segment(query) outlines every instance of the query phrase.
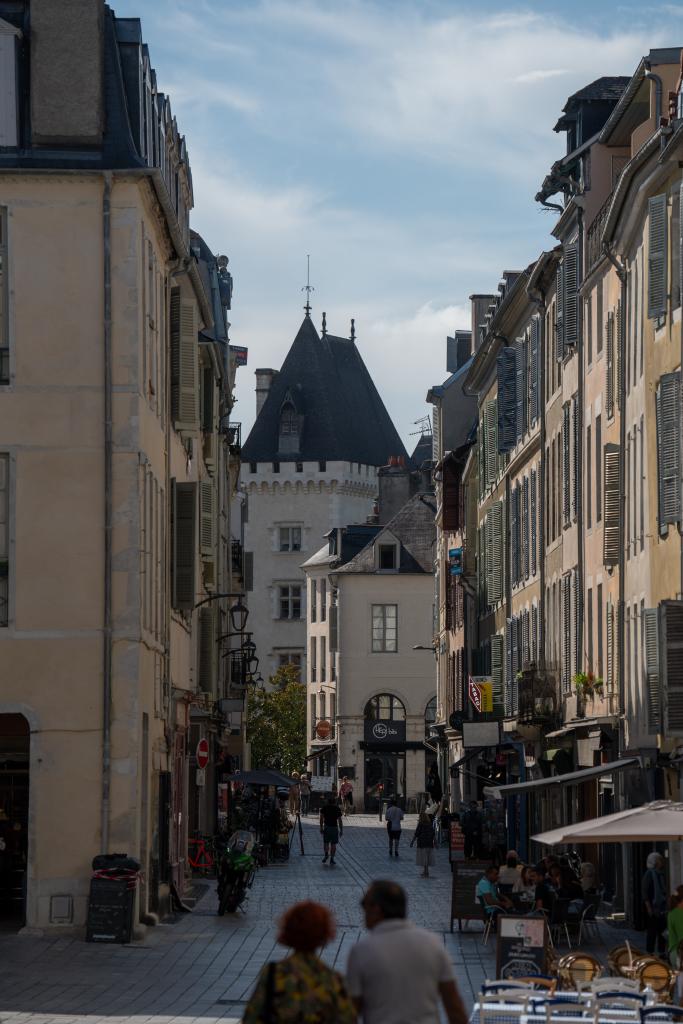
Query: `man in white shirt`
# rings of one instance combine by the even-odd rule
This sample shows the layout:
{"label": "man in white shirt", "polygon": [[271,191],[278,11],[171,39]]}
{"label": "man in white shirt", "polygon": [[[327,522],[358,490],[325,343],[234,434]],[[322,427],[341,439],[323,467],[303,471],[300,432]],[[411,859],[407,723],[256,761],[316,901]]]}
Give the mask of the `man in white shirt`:
{"label": "man in white shirt", "polygon": [[402,822],[404,814],[400,807],[397,805],[396,800],[392,798],[389,802],[386,812],[386,818],[389,841],[389,857],[395,852],[395,857],[399,857],[398,847],[401,836]]}
{"label": "man in white shirt", "polygon": [[359,940],[350,952],[347,969],[347,986],[363,1024],[439,1024],[439,1000],[443,1004],[449,1024],[467,1024],[467,1015],[456,986],[450,961],[443,944],[436,935],[414,925],[406,919],[406,894],[399,884],[388,881],[376,881],[370,885],[362,901],[366,924],[370,934]]}

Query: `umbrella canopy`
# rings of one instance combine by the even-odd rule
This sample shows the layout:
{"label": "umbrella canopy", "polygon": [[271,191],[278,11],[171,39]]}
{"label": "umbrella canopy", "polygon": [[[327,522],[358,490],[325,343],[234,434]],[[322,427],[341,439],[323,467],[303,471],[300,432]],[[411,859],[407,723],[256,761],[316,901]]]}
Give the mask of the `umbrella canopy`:
{"label": "umbrella canopy", "polygon": [[257,786],[291,787],[297,784],[297,780],[292,779],[276,770],[266,769],[257,769],[240,772],[237,772],[227,776],[227,780],[231,782],[239,782],[246,785]]}
{"label": "umbrella canopy", "polygon": [[663,800],[648,803],[641,806],[535,835],[531,839],[544,845],[579,844],[611,842],[649,842],[683,840],[683,803]]}

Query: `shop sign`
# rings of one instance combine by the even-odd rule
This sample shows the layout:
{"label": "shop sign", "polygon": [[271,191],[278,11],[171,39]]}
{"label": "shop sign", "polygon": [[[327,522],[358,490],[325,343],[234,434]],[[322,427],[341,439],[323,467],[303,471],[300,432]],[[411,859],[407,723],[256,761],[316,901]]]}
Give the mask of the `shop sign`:
{"label": "shop sign", "polygon": [[470,701],[478,713],[493,712],[493,685],[491,676],[469,676],[468,691]]}
{"label": "shop sign", "polygon": [[450,575],[458,576],[463,574],[463,551],[462,547],[457,548],[449,549],[448,555],[449,557],[449,571]]}
{"label": "shop sign", "polygon": [[449,845],[450,857],[450,861],[463,861],[465,858],[464,850],[465,840],[464,834],[459,822],[453,821],[450,826]]}
{"label": "shop sign", "polygon": [[332,729],[331,723],[327,720],[323,719],[316,724],[316,734],[317,738],[324,740],[330,737]]}
{"label": "shop sign", "polygon": [[311,789],[316,792],[332,792],[334,780],[332,776],[326,776],[312,775],[310,781]]}
{"label": "shop sign", "polygon": [[234,345],[230,345],[229,348],[234,361],[236,367],[247,366],[248,354],[248,350],[246,347]]}
{"label": "shop sign", "polygon": [[405,721],[391,720],[365,720],[364,737],[366,743],[378,744],[390,746],[399,743],[404,743],[406,739],[406,726]]}

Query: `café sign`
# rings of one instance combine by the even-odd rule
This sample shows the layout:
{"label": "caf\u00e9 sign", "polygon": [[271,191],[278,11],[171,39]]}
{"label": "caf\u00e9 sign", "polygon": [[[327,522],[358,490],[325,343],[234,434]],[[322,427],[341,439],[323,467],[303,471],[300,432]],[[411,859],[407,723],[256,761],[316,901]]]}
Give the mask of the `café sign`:
{"label": "caf\u00e9 sign", "polygon": [[399,743],[404,743],[406,738],[406,726],[405,721],[389,720],[365,720],[364,736],[365,742],[377,745],[383,745],[390,746]]}

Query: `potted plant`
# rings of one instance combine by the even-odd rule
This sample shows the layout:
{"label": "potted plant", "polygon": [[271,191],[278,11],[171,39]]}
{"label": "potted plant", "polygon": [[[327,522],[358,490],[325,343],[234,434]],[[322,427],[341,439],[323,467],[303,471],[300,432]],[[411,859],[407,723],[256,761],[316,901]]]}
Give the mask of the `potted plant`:
{"label": "potted plant", "polygon": [[587,672],[579,672],[574,675],[573,680],[576,689],[577,697],[592,700],[596,696],[602,696],[604,684],[602,678],[597,676],[591,671]]}

